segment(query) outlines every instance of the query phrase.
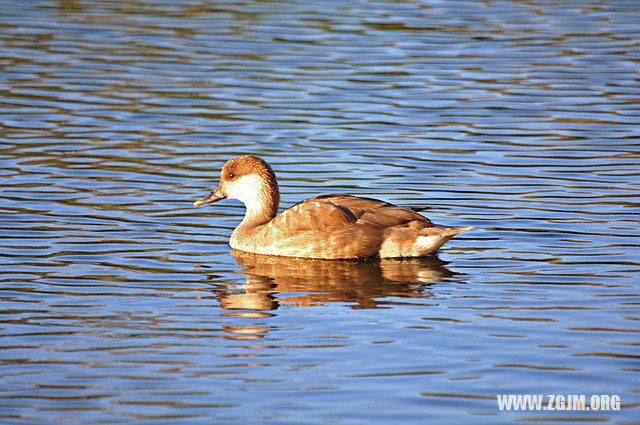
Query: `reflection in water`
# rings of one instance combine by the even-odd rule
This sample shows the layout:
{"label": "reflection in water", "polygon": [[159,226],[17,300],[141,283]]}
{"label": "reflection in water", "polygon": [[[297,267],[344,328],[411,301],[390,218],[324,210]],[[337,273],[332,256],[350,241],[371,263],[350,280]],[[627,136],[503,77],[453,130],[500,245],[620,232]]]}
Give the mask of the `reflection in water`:
{"label": "reflection in water", "polygon": [[232,249],[231,254],[244,269],[238,272],[247,275],[246,283],[242,286],[220,285],[220,302],[222,307],[226,309],[271,310],[278,308],[280,302],[286,302],[301,306],[316,305],[328,302],[343,302],[354,303],[357,308],[374,308],[384,304],[398,304],[398,301],[388,301],[393,297],[418,299],[432,297],[428,289],[430,284],[437,283],[456,275],[445,267],[445,262],[436,257],[360,261],[352,260],[324,260],[271,256],[249,253]]}

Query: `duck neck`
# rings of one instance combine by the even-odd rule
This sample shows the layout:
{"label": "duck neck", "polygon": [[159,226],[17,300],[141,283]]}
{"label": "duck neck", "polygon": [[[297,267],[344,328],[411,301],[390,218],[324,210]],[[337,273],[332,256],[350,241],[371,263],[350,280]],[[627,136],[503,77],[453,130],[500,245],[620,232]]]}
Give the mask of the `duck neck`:
{"label": "duck neck", "polygon": [[246,212],[244,217],[238,228],[245,230],[257,227],[270,221],[277,216],[279,205],[280,196],[277,186],[273,187],[264,186],[257,189],[255,198],[245,201]]}

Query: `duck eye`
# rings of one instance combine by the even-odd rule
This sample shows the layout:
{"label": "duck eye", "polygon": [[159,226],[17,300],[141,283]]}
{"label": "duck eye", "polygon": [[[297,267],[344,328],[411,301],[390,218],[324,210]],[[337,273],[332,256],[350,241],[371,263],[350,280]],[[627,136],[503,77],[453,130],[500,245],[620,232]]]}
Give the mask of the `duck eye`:
{"label": "duck eye", "polygon": [[235,177],[235,174],[231,172],[228,174],[228,176],[231,180],[232,179]]}

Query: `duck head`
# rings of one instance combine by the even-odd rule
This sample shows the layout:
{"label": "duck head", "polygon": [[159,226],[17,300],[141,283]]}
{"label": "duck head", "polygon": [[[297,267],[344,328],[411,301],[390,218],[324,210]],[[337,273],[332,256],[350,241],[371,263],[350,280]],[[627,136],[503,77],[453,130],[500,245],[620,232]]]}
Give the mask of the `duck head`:
{"label": "duck head", "polygon": [[193,206],[196,208],[202,205],[212,203],[224,199],[235,199],[241,201],[247,209],[247,217],[261,216],[270,221],[277,213],[279,201],[279,190],[275,174],[269,165],[263,160],[255,156],[246,155],[233,158],[226,162],[222,169],[219,183],[205,198],[195,201]]}

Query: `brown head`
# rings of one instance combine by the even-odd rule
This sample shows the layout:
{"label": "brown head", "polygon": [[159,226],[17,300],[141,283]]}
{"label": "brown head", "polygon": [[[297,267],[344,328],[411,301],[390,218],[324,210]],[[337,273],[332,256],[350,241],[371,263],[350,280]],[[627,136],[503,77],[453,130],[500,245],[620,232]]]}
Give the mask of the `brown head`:
{"label": "brown head", "polygon": [[244,203],[247,210],[247,217],[265,217],[267,222],[277,215],[279,200],[279,190],[275,174],[269,165],[263,160],[255,156],[247,155],[233,158],[227,161],[222,169],[219,183],[208,196],[193,203],[194,207],[218,201],[222,199],[236,199]]}

